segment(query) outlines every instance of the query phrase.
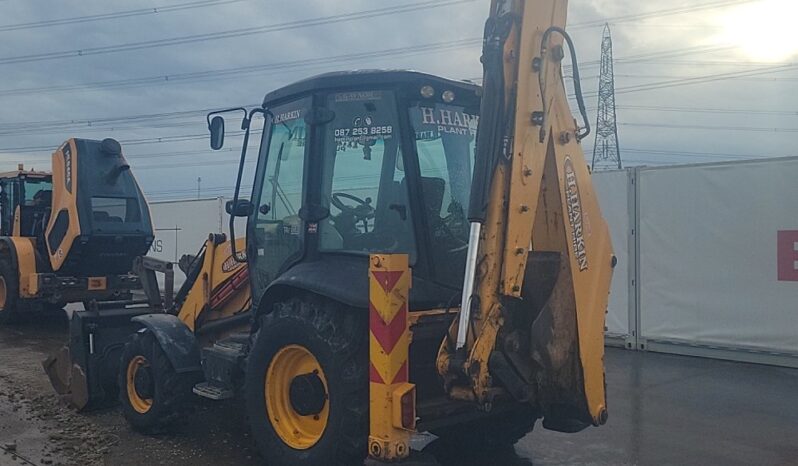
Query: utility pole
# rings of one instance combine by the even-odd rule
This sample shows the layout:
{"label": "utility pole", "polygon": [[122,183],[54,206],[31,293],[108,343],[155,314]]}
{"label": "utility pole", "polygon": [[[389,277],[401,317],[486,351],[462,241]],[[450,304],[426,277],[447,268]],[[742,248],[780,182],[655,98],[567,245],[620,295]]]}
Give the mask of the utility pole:
{"label": "utility pole", "polygon": [[605,24],[602,40],[602,50],[598,94],[598,115],[596,129],[596,137],[593,152],[592,165],[593,171],[617,169],[622,169],[622,165],[618,139],[616,112],[612,41],[609,24]]}

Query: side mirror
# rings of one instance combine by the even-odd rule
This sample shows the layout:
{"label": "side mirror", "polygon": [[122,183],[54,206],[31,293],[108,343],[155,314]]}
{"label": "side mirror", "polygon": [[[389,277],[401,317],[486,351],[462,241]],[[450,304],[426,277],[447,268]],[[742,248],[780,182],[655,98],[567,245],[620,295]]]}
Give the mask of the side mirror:
{"label": "side mirror", "polygon": [[227,201],[225,208],[226,212],[230,215],[234,217],[247,217],[251,215],[254,210],[254,206],[249,200],[245,199],[239,199],[237,204],[235,206],[232,200]]}
{"label": "side mirror", "polygon": [[211,121],[209,126],[210,134],[210,147],[214,150],[218,150],[222,148],[224,144],[224,135],[225,129],[224,118],[218,115],[213,117]]}

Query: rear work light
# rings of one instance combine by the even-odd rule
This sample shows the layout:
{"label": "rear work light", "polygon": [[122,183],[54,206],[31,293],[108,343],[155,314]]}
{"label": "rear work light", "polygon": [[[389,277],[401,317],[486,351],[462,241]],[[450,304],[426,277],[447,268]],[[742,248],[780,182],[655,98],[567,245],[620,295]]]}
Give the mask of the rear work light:
{"label": "rear work light", "polygon": [[403,383],[393,390],[393,417],[392,422],[394,427],[409,430],[415,430],[416,426],[416,393],[414,384],[407,383]]}

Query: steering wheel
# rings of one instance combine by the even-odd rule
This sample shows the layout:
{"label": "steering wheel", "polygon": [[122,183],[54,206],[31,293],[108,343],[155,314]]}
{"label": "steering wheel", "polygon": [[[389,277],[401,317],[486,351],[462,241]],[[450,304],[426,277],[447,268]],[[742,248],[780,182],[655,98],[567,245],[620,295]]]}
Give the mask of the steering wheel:
{"label": "steering wheel", "polygon": [[461,234],[457,234],[454,230],[461,230],[464,225],[469,225],[461,208],[454,208],[451,204],[448,210],[450,214],[440,219],[437,230],[449,239],[452,245],[448,250],[449,253],[455,253],[460,252],[468,248],[468,241],[461,238],[464,233],[467,238],[467,233],[460,231]]}
{"label": "steering wheel", "polygon": [[[367,232],[367,220],[375,217],[375,210],[371,203],[372,202],[371,198],[362,199],[349,193],[341,192],[332,193],[331,199],[331,203],[343,213],[355,217],[356,221],[362,221]],[[342,199],[350,200],[358,204],[355,206],[351,206],[344,203]]]}

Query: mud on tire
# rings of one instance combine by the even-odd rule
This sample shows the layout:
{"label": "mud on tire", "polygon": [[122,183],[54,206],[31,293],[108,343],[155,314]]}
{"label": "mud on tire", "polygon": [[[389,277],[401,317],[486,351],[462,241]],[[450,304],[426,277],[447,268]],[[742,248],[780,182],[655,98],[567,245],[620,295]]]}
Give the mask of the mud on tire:
{"label": "mud on tire", "polygon": [[[200,373],[176,373],[153,333],[145,330],[133,335],[123,349],[118,377],[119,397],[124,417],[133,428],[144,433],[156,433],[164,430],[187,414],[194,384],[202,377]],[[139,369],[134,371],[139,378],[137,382],[130,379],[129,372],[131,365],[137,365]],[[139,375],[137,370],[146,372]],[[145,405],[149,400],[149,407]]]}
{"label": "mud on tire", "polygon": [[[368,323],[366,314],[315,296],[309,295],[275,304],[271,312],[260,317],[247,363],[245,390],[246,405],[251,431],[264,459],[272,466],[284,466],[302,464],[323,464],[333,466],[349,466],[362,463],[367,454],[368,420]],[[268,407],[276,398],[268,402],[266,375],[277,355],[286,348],[304,347],[316,360],[326,381],[328,410],[324,429],[313,445],[294,448],[285,442],[272,424]],[[293,398],[287,409],[293,409]],[[278,426],[284,434],[286,428]],[[291,415],[300,415],[294,410]]]}

